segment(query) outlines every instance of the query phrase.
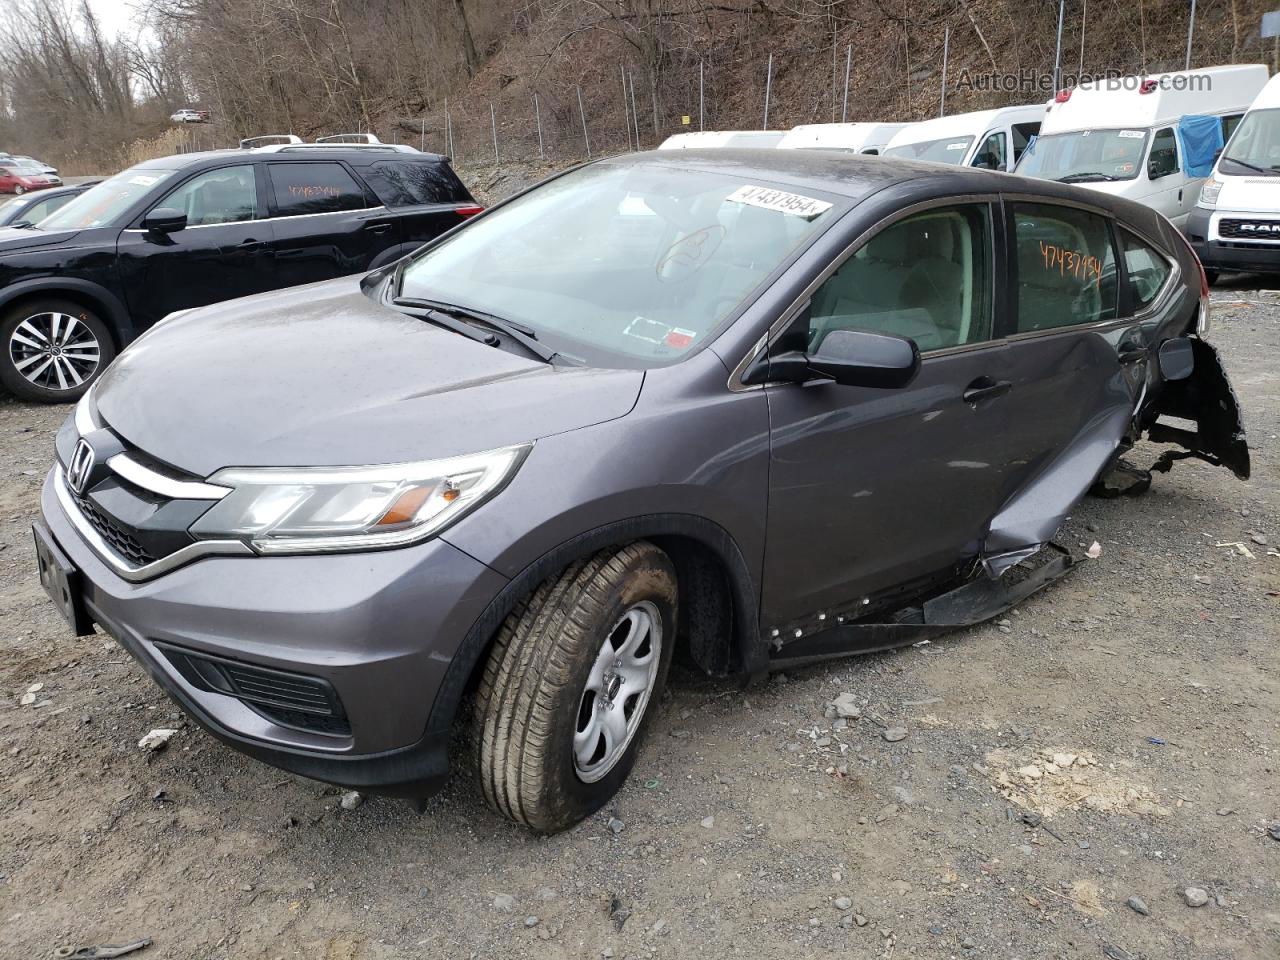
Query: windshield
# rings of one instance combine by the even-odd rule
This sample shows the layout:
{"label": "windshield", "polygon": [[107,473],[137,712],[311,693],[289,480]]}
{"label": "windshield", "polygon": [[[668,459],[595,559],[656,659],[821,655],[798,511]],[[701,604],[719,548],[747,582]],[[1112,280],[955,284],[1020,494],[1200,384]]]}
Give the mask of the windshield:
{"label": "windshield", "polygon": [[1280,172],[1280,109],[1260,109],[1249,111],[1237,128],[1224,150],[1219,167],[1220,172],[1239,175],[1262,172],[1272,176]]}
{"label": "windshield", "polygon": [[111,224],[157,184],[173,175],[176,171],[136,167],[127,170],[91,188],[39,223],[36,228],[45,231],[86,229]]}
{"label": "windshield", "polygon": [[10,224],[18,215],[27,201],[26,197],[14,197],[0,203],[0,225]]}
{"label": "windshield", "polygon": [[1015,169],[1015,173],[1036,178],[1080,182],[1126,180],[1135,178],[1140,170],[1149,131],[1144,129],[1104,129],[1041,135],[1035,138],[1024,152]]}
{"label": "windshield", "polygon": [[884,150],[883,156],[956,164],[962,164],[975,137],[971,136],[954,137],[895,146]]}
{"label": "windshield", "polygon": [[807,189],[778,189],[753,179],[660,166],[600,163],[565,175],[481,217],[404,267],[400,295],[467,307],[526,325],[551,348],[596,362],[641,367],[673,361],[703,342],[777,267],[836,219],[838,198]]}

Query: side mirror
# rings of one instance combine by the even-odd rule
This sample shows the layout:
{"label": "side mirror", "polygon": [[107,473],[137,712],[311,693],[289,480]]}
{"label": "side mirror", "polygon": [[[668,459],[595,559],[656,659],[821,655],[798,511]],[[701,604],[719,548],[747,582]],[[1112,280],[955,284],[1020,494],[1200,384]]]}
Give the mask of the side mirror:
{"label": "side mirror", "polygon": [[1148,163],[1148,178],[1152,180],[1157,180],[1166,175],[1170,171],[1165,171],[1159,161],[1151,160]]}
{"label": "side mirror", "polygon": [[818,378],[830,380],[841,385],[888,389],[904,387],[914,379],[921,367],[918,346],[910,339],[866,331],[848,330],[834,330],[827,334],[815,352],[808,355],[793,351],[772,358],[769,365],[769,378],[802,382]]}
{"label": "side mirror", "polygon": [[156,234],[167,234],[185,229],[187,225],[187,214],[175,208],[157,208],[148,213],[142,223],[143,229]]}

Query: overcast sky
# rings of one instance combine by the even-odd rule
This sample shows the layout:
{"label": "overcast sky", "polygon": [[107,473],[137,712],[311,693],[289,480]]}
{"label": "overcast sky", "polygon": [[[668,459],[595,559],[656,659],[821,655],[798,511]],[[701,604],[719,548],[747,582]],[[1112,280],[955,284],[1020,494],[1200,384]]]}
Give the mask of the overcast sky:
{"label": "overcast sky", "polygon": [[132,23],[134,16],[131,3],[126,0],[89,0],[90,5],[96,15],[100,20],[104,28],[110,36],[115,36],[122,32],[134,31],[140,24],[136,25]]}

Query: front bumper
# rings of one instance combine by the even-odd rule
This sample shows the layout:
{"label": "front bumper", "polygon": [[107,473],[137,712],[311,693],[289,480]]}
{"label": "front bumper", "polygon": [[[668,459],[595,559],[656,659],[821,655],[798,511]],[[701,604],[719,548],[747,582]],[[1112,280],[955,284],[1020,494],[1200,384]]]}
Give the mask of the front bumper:
{"label": "front bumper", "polygon": [[1240,241],[1218,237],[1216,225],[1221,218],[1245,218],[1250,214],[1196,207],[1192,211],[1182,229],[1194,251],[1206,269],[1264,273],[1280,271],[1280,241],[1265,240],[1255,241]]}
{"label": "front bumper", "polygon": [[[428,729],[428,716],[454,653],[484,609],[508,581],[439,538],[405,549],[366,553],[289,557],[209,557],[140,584],[123,580],[84,541],[57,498],[51,472],[42,491],[42,516],[50,534],[81,575],[85,606],[90,618],[127,649],[191,718],[223,742],[271,765],[313,778],[371,792],[421,798],[440,786],[447,776],[449,728]],[[280,723],[249,702],[193,684],[164,650],[172,648],[272,670],[313,677],[329,685],[340,700],[350,731],[334,735]]]}

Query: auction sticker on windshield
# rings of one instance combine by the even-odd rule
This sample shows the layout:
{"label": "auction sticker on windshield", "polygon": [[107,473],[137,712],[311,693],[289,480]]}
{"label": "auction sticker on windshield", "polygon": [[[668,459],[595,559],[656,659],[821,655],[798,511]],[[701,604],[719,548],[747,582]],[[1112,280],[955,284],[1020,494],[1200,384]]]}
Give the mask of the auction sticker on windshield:
{"label": "auction sticker on windshield", "polygon": [[1145,131],[1141,130],[1120,130],[1118,133],[1119,138],[1141,139],[1145,137]]}
{"label": "auction sticker on windshield", "polygon": [[759,207],[812,220],[832,207],[831,203],[796,194],[765,187],[748,185],[741,187],[726,198],[726,201]]}

